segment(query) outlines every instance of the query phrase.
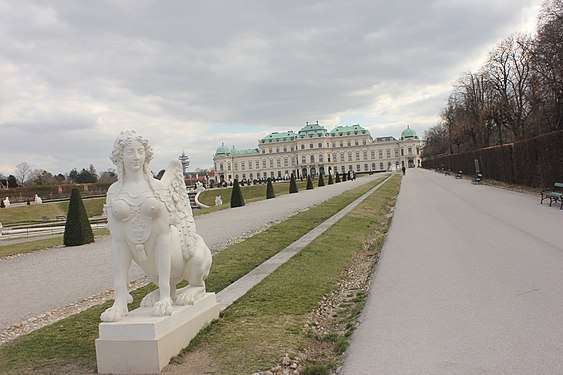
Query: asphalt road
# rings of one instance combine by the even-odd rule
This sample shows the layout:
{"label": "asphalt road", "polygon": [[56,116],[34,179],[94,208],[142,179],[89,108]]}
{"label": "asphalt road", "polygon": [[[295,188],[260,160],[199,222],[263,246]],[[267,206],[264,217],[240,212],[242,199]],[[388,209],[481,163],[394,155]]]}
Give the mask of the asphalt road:
{"label": "asphalt road", "polygon": [[[76,302],[112,288],[113,284],[110,253],[110,237],[98,238],[95,243],[76,247],[50,249],[0,260],[0,331],[24,320]],[[382,176],[380,173],[311,190],[303,190],[296,194],[285,194],[272,199],[251,203],[239,208],[223,210],[195,217],[198,232],[204,239],[212,251],[220,248],[233,239],[253,232],[269,223],[281,220],[299,211]],[[143,277],[143,272],[134,264],[130,270],[129,280],[136,280]]]}
{"label": "asphalt road", "polygon": [[563,374],[563,210],[539,204],[539,196],[509,191],[482,185],[472,185],[469,181],[418,169],[409,171],[403,180],[394,215],[378,268],[375,272],[361,322],[353,337],[342,371],[343,375],[380,374]]}

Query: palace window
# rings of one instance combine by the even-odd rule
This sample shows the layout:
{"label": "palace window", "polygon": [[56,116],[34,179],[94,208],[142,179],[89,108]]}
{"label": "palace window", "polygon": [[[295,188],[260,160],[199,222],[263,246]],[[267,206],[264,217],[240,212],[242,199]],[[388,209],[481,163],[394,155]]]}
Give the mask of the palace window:
{"label": "palace window", "polygon": [[319,161],[320,163],[324,162],[324,159],[323,154],[320,154],[319,157]]}
{"label": "palace window", "polygon": [[386,157],[389,158],[391,157],[391,151],[390,149],[386,149]]}
{"label": "palace window", "polygon": [[371,153],[371,158],[372,160],[375,159],[375,150],[371,150],[370,155]]}
{"label": "palace window", "polygon": [[245,162],[241,162],[241,169],[244,170],[245,170]]}
{"label": "palace window", "polygon": [[363,160],[367,160],[368,158],[367,154],[367,150],[364,150],[363,153]]}
{"label": "palace window", "polygon": [[381,160],[383,157],[383,150],[379,149],[381,150],[378,150],[378,156]]}
{"label": "palace window", "polygon": [[274,167],[274,163],[273,159],[270,159],[269,162],[270,168],[273,168]]}
{"label": "palace window", "polygon": [[356,151],[355,154],[356,161],[360,160],[360,152],[358,151]]}
{"label": "palace window", "polygon": [[288,159],[286,156],[284,159],[284,166],[287,167],[288,165]]}

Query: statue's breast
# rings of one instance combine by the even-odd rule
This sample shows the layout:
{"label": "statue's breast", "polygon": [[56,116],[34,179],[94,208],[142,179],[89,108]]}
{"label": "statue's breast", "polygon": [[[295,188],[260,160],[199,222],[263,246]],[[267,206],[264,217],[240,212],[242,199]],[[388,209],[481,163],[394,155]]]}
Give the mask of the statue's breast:
{"label": "statue's breast", "polygon": [[133,244],[141,244],[148,240],[152,232],[152,227],[153,219],[157,219],[165,209],[164,204],[154,196],[152,191],[135,195],[125,192],[121,192],[112,197],[108,205],[112,215],[115,220],[124,223],[126,236]]}

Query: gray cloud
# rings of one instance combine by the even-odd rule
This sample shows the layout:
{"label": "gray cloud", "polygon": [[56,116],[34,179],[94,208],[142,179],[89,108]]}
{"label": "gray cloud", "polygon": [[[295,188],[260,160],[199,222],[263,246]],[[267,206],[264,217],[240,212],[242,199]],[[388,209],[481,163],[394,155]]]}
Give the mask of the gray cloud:
{"label": "gray cloud", "polygon": [[535,17],[537,0],[459,1],[284,1],[215,1],[211,2],[161,1],[107,1],[85,2],[57,1],[0,1],[0,128],[4,141],[0,153],[0,173],[9,174],[20,161],[57,173],[94,164],[99,171],[111,167],[107,157],[114,139],[120,130],[134,128],[148,137],[156,148],[155,169],[161,169],[184,149],[191,157],[193,167],[210,167],[213,152],[221,141],[241,147],[256,147],[256,140],[272,130],[298,130],[305,122],[318,120],[330,129],[346,118],[360,118],[372,132],[387,131],[386,135],[398,135],[407,122],[422,135],[423,130],[434,123],[452,83],[463,71],[474,68],[494,44],[513,32],[521,31],[522,25]]}

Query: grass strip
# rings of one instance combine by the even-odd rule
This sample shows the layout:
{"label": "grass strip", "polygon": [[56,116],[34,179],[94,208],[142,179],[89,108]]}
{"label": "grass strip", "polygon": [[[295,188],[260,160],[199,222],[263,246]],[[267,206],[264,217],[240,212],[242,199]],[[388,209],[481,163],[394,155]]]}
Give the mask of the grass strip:
{"label": "grass strip", "polygon": [[[222,318],[213,324],[212,328],[201,333],[184,352],[185,358],[175,359],[175,363],[190,362],[190,352],[204,351],[213,362],[202,372],[211,371],[222,374],[247,374],[270,369],[276,365],[285,354],[307,354],[309,365],[325,374],[334,365],[336,356],[344,352],[348,344],[347,338],[355,326],[353,321],[358,317],[367,295],[363,290],[351,296],[344,309],[347,313],[338,318],[345,327],[344,333],[319,337],[304,330],[309,315],[326,295],[332,292],[358,254],[363,251],[372,253],[380,251],[390,220],[390,213],[400,185],[400,176],[397,175],[347,215],[237,301],[223,313]],[[328,355],[318,350],[322,345],[335,355]]]}
{"label": "grass strip", "polygon": [[[13,255],[19,254],[23,254],[37,251],[56,247],[63,246],[63,234],[54,237],[18,243],[14,243],[7,245],[0,245],[0,258]],[[109,234],[109,230],[104,228],[96,229],[93,231],[95,236],[103,236]]]}
{"label": "grass strip", "polygon": [[[66,368],[71,368],[70,373],[94,373],[96,369],[96,362],[94,342],[98,335],[99,316],[112,302],[108,302],[45,327],[0,346],[0,374],[11,374],[64,373]],[[214,256],[212,269],[207,282],[208,291],[218,292],[308,232],[383,180],[382,178],[351,190],[315,206],[306,211],[291,217],[240,243],[233,245]],[[151,285],[132,292],[135,302],[130,305],[130,309],[137,308],[141,298],[155,287]]]}

